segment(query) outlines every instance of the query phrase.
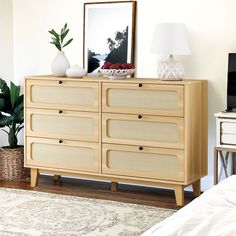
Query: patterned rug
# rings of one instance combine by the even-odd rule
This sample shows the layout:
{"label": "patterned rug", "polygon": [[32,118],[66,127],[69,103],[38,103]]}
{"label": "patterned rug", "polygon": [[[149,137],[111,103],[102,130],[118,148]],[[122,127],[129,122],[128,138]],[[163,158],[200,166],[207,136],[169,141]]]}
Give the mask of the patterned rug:
{"label": "patterned rug", "polygon": [[0,236],[7,236],[13,235],[26,236],[77,236],[81,235],[90,236],[133,236],[140,235],[146,230],[157,223],[172,215],[176,211],[167,209],[131,204],[102,200],[91,199],[72,196],[68,196],[55,194],[13,189],[0,188]]}

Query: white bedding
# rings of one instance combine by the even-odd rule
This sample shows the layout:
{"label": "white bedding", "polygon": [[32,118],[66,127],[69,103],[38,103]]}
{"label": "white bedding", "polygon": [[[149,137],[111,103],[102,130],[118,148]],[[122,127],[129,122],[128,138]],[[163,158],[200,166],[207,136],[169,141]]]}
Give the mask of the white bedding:
{"label": "white bedding", "polygon": [[154,226],[145,232],[142,236],[236,236],[236,174],[222,181],[217,185],[207,191],[170,217],[159,223]]}

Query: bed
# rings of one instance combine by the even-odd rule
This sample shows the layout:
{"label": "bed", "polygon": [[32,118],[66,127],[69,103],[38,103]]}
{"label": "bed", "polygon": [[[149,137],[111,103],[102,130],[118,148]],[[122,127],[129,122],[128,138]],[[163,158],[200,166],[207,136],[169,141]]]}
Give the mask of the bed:
{"label": "bed", "polygon": [[200,196],[168,218],[161,222],[155,225],[144,233],[142,236],[236,236],[236,175],[234,175],[220,182],[219,184],[208,190]]}

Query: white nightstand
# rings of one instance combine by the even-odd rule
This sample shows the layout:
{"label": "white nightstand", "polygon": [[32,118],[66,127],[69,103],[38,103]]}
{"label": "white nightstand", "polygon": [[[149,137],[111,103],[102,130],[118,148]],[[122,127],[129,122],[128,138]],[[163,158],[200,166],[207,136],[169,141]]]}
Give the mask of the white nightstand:
{"label": "white nightstand", "polygon": [[[218,154],[220,154],[220,158],[222,165],[220,172],[220,177],[223,171],[224,171],[227,178],[228,176],[227,168],[229,161],[229,154],[232,153],[232,154],[236,152],[236,113],[234,112],[221,112],[215,114],[216,120],[216,146],[214,150],[214,184],[218,183],[219,174],[218,176]],[[224,154],[225,151],[225,156]],[[232,157],[234,156],[233,154]]]}

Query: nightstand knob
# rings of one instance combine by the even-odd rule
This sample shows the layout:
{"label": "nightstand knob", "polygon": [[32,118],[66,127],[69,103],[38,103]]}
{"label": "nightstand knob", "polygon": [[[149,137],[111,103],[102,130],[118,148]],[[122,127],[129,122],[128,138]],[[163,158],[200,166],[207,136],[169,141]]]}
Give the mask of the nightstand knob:
{"label": "nightstand knob", "polygon": [[59,83],[60,84],[62,84],[64,82],[60,80]]}
{"label": "nightstand knob", "polygon": [[63,141],[61,140],[59,140],[59,143],[63,143]]}
{"label": "nightstand knob", "polygon": [[144,85],[140,83],[139,82],[139,87],[142,87]]}
{"label": "nightstand knob", "polygon": [[138,115],[138,119],[142,119],[142,115]]}
{"label": "nightstand knob", "polygon": [[139,149],[140,151],[143,150],[143,147],[140,146]]}
{"label": "nightstand knob", "polygon": [[59,110],[59,114],[63,113],[63,111],[61,110]]}

